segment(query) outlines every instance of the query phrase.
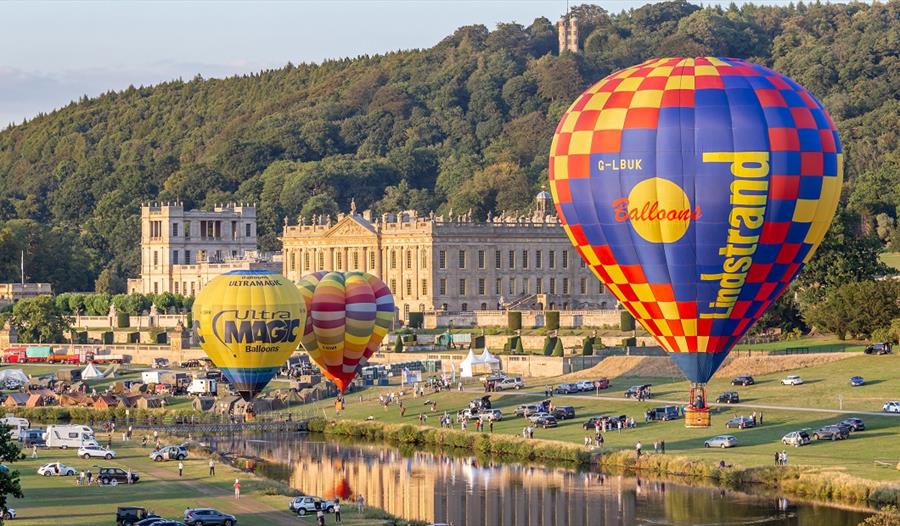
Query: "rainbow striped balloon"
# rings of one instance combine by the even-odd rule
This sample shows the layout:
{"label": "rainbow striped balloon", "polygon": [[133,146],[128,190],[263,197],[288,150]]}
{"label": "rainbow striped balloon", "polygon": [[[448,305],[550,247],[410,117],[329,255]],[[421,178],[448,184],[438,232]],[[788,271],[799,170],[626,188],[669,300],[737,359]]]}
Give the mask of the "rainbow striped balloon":
{"label": "rainbow striped balloon", "polygon": [[325,376],[334,381],[343,393],[357,373],[361,364],[375,352],[389,329],[394,315],[394,301],[390,290],[379,278],[363,272],[318,272],[303,277],[297,284],[306,304],[308,317],[306,329],[301,339],[302,346],[319,366]]}

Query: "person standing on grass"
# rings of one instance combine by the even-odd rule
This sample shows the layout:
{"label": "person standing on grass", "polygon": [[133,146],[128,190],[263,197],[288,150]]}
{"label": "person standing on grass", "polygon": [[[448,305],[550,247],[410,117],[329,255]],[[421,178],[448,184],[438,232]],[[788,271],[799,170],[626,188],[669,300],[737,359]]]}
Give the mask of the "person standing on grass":
{"label": "person standing on grass", "polygon": [[317,526],[325,526],[325,517],[324,512],[321,508],[317,510],[316,514],[317,522]]}
{"label": "person standing on grass", "polygon": [[495,421],[491,420],[489,422],[489,432],[492,433],[493,433],[494,422]]}
{"label": "person standing on grass", "polygon": [[637,442],[635,448],[636,454],[636,458],[639,459],[640,459],[641,455],[642,446],[641,442]]}
{"label": "person standing on grass", "polygon": [[234,497],[236,500],[240,498],[240,484],[239,479],[236,478],[233,485],[234,491]]}
{"label": "person standing on grass", "polygon": [[210,477],[215,476],[215,461],[211,458],[208,463],[209,471],[209,475]]}
{"label": "person standing on grass", "polygon": [[781,456],[780,452],[777,452],[777,450],[774,456],[775,460],[775,465],[780,465],[781,463]]}
{"label": "person standing on grass", "polygon": [[132,473],[131,468],[128,468],[126,475],[126,483],[128,484],[132,484]]}
{"label": "person standing on grass", "polygon": [[364,512],[365,506],[365,498],[361,493],[357,498],[357,509],[360,514]]}
{"label": "person standing on grass", "polygon": [[184,466],[183,462],[179,461],[178,466],[178,476],[181,477],[183,476],[183,472]]}
{"label": "person standing on grass", "polygon": [[38,459],[37,446],[36,444],[33,444],[32,448],[31,459]]}
{"label": "person standing on grass", "polygon": [[93,476],[92,472],[89,469],[86,474],[87,482],[87,486],[89,486],[92,484]]}
{"label": "person standing on grass", "polygon": [[77,482],[79,486],[84,486],[85,484],[86,474],[83,468],[80,472]]}
{"label": "person standing on grass", "polygon": [[333,509],[335,516],[335,522],[337,523],[341,523],[342,521],[341,516],[340,505],[340,501],[339,499],[335,499],[334,507]]}
{"label": "person standing on grass", "polygon": [[660,450],[661,454],[665,454],[665,441],[663,440],[661,441],[660,442]]}

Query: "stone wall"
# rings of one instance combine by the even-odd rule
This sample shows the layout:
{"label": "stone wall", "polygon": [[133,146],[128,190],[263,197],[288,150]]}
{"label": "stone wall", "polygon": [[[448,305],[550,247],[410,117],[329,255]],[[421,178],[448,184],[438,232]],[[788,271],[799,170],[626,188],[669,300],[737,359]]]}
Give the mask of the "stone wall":
{"label": "stone wall", "polygon": [[[129,316],[129,324],[130,328],[138,329],[157,328],[175,328],[180,320],[183,325],[187,326],[187,314],[159,314],[161,315]],[[115,327],[117,323],[114,317],[106,316],[76,316],[74,322],[75,329],[98,329]]]}
{"label": "stone wall", "polygon": [[[507,327],[507,310],[477,310],[465,312],[442,312],[438,311],[425,313],[424,322],[424,328],[431,329],[442,327]],[[562,328],[601,327],[618,327],[620,323],[620,311],[615,309],[603,310],[560,310],[560,324]],[[527,310],[522,312],[522,328],[540,328],[546,325],[546,313],[542,311]]]}

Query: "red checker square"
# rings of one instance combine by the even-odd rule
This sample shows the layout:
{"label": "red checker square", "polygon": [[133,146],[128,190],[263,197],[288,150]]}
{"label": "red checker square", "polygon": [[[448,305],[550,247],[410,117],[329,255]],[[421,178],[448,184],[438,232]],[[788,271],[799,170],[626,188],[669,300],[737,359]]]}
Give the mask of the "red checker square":
{"label": "red checker square", "polygon": [[649,319],[643,320],[640,318],[636,317],[636,319],[643,321],[642,325],[652,334],[659,334],[662,332],[656,320]]}
{"label": "red checker square", "polygon": [[627,113],[623,128],[645,128],[654,129],[658,127],[659,112],[659,108],[630,108]]}
{"label": "red checker square", "polygon": [[612,279],[606,271],[601,265],[597,265],[593,267],[596,271],[597,274],[604,283],[612,282]]}
{"label": "red checker square", "polygon": [[574,131],[583,131],[594,130],[596,122],[600,114],[600,110],[585,110],[579,114],[574,127]]}
{"label": "red checker square", "polygon": [[673,70],[673,75],[694,76],[695,74],[694,66],[676,66]]}
{"label": "red checker square", "polygon": [[746,277],[746,282],[751,283],[760,283],[765,281],[773,265],[771,264],[756,263],[751,266]]}
{"label": "red checker square", "polygon": [[715,353],[720,352],[726,341],[727,341],[725,337],[719,336],[710,336],[708,342],[707,353]]}
{"label": "red checker square", "polygon": [[601,92],[611,92],[620,84],[622,79],[617,79],[613,78],[615,79],[610,79],[603,83],[603,85],[596,91]]}
{"label": "red checker square", "polygon": [[639,265],[622,265],[621,267],[622,271],[629,283],[639,284],[643,283],[647,283],[647,279],[642,269]]}
{"label": "red checker square", "polygon": [[748,318],[744,318],[738,324],[735,329],[734,335],[739,335],[744,333],[751,321],[752,320]]}
{"label": "red checker square", "polygon": [[638,302],[638,298],[632,287],[626,283],[627,284],[619,284],[618,287],[620,290],[624,300],[632,302]]}
{"label": "red checker square", "polygon": [[793,278],[799,270],[800,266],[800,263],[790,263],[784,274],[780,280],[781,283],[789,283]]}
{"label": "red checker square", "polygon": [[786,102],[778,90],[770,89],[756,89],[755,92],[762,107],[785,107],[787,106]]}
{"label": "red checker square", "polygon": [[801,152],[801,175],[812,176],[820,176],[823,174],[824,168],[823,154],[820,152]]}
{"label": "red checker square", "polygon": [[796,128],[769,128],[769,138],[772,151],[800,151],[800,143],[798,134]]}
{"label": "red checker square", "polygon": [[579,248],[585,247],[589,244],[584,233],[582,225],[570,225],[570,230]]}
{"label": "red checker square", "polygon": [[723,65],[721,66],[717,66],[717,70],[721,76],[729,75],[739,75],[734,66],[728,65]]}
{"label": "red checker square", "polygon": [[661,90],[665,89],[668,77],[647,77],[640,83],[639,90]]}
{"label": "red checker square", "polygon": [[554,204],[554,206],[558,215],[558,217],[563,218],[564,222],[567,222],[561,206],[559,201],[558,202]]}
{"label": "red checker square", "polygon": [[595,153],[615,153],[620,152],[621,148],[622,130],[598,130],[593,133],[591,144],[591,150]]}
{"label": "red checker square", "polygon": [[779,76],[767,76],[766,78],[776,89],[783,90],[793,90],[793,88]]}
{"label": "red checker square", "polygon": [[820,106],[816,102],[814,98],[806,91],[800,91],[799,94],[809,108],[817,108]]}
{"label": "red checker square", "polygon": [[819,130],[820,139],[822,146],[822,151],[829,153],[836,153],[836,146],[834,138],[833,130]]}
{"label": "red checker square", "polygon": [[593,96],[593,93],[583,93],[575,103],[572,107],[572,111],[580,111],[586,106]]}
{"label": "red checker square", "polygon": [[816,122],[808,108],[802,107],[792,107],[790,110],[796,126],[798,128],[811,128],[813,129],[818,128]]}
{"label": "red checker square", "polygon": [[640,68],[630,75],[630,78],[639,77],[646,77],[649,73],[655,69],[656,68],[648,67],[642,67]]}
{"label": "red checker square", "polygon": [[680,320],[665,320],[674,336],[684,336],[684,331],[683,326]]}
{"label": "red checker square", "polygon": [[734,67],[735,74],[743,76],[759,76],[759,72],[748,66],[739,65]]}
{"label": "red checker square", "polygon": [[674,292],[671,285],[667,284],[651,284],[650,287],[655,299],[661,302],[671,302],[675,301]]}
{"label": "red checker square", "polygon": [[776,263],[787,264],[795,262],[797,257],[798,252],[801,247],[801,243],[787,243],[782,245],[782,247],[776,259]]}
{"label": "red checker square", "polygon": [[568,153],[571,140],[571,133],[558,133],[555,154],[558,155],[565,155]]}
{"label": "red checker square", "polygon": [[713,320],[706,318],[698,319],[698,336],[707,336],[711,334],[713,324]]}
{"label": "red checker square", "polygon": [[697,317],[697,308],[696,303],[692,302],[676,302],[679,314],[682,318],[689,319]]}
{"label": "red checker square", "polygon": [[658,304],[654,302],[641,302],[641,303],[653,319],[658,320],[663,320],[664,316]]}
{"label": "red checker square", "polygon": [[564,124],[565,123],[567,119],[565,118],[568,116],[569,112],[565,112],[561,117],[556,129],[555,128],[555,133],[560,133]]}
{"label": "red checker square", "polygon": [[730,316],[732,319],[737,318],[744,317],[752,302],[750,301],[737,301],[734,305],[731,312]]}
{"label": "red checker square", "polygon": [[698,340],[697,336],[686,336],[687,350],[690,352],[697,352]]}
{"label": "red checker square", "polygon": [[661,103],[661,107],[694,107],[694,90],[683,90],[679,89],[677,90],[668,90],[664,92]]}
{"label": "red checker square", "polygon": [[572,202],[572,198],[571,189],[567,179],[562,179],[554,181],[555,185],[558,203],[568,203]]}
{"label": "red checker square", "polygon": [[567,158],[567,165],[568,175],[569,179],[586,178],[590,177],[590,155],[585,154],[583,155],[569,155]]}
{"label": "red checker square", "polygon": [[754,298],[757,301],[768,301],[770,298],[777,285],[777,283],[768,282],[761,285],[759,290]]}
{"label": "red checker square", "polygon": [[791,226],[791,222],[770,222],[764,224],[760,238],[760,243],[771,244],[779,244],[784,242]]}
{"label": "red checker square", "polygon": [[618,91],[611,94],[605,103],[603,109],[619,108],[628,108],[634,95],[634,91]]}
{"label": "red checker square", "polygon": [[720,76],[708,76],[704,75],[695,77],[695,89],[724,89],[724,82]]}
{"label": "red checker square", "polygon": [[757,318],[763,314],[773,302],[772,300],[765,300],[767,301],[762,301],[761,305],[755,310],[757,311],[753,313],[753,316]]}
{"label": "red checker square", "polygon": [[772,175],[769,190],[769,197],[773,199],[781,199],[790,200],[795,199],[799,196],[800,180],[800,175]]}
{"label": "red checker square", "polygon": [[611,265],[616,264],[616,260],[612,253],[611,248],[607,245],[597,246],[591,247],[594,253],[599,260],[603,265]]}

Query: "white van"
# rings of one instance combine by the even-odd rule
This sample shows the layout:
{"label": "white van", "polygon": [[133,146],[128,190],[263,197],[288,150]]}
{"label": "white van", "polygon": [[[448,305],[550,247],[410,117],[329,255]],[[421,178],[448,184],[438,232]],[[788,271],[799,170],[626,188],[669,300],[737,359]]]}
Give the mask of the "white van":
{"label": "white van", "polygon": [[194,378],[187,390],[187,394],[202,396],[210,395],[214,396],[217,395],[217,381],[213,379],[208,379]]}
{"label": "white van", "polygon": [[90,427],[82,425],[49,425],[44,436],[47,447],[57,447],[62,449],[75,448],[80,448],[86,446],[99,446],[95,438],[94,432]]}
{"label": "white van", "polygon": [[10,434],[12,439],[19,440],[21,436],[21,432],[30,427],[29,421],[27,419],[7,414],[6,416],[0,419],[0,423],[11,428]]}

